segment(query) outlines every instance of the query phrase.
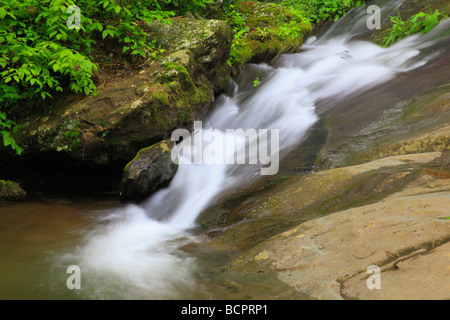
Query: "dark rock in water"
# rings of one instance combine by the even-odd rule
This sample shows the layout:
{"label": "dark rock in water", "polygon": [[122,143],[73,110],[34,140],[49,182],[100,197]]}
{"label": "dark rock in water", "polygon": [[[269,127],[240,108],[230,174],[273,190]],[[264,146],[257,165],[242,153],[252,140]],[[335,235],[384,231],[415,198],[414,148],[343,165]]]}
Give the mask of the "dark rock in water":
{"label": "dark rock in water", "polygon": [[0,180],[0,201],[3,200],[22,200],[26,197],[26,193],[17,182]]}
{"label": "dark rock in water", "polygon": [[169,182],[175,174],[177,170],[177,165],[171,159],[171,153],[170,140],[165,140],[146,148],[140,150],[134,159],[125,167],[123,175],[121,195],[120,196],[121,201],[132,201],[141,199],[149,195]]}

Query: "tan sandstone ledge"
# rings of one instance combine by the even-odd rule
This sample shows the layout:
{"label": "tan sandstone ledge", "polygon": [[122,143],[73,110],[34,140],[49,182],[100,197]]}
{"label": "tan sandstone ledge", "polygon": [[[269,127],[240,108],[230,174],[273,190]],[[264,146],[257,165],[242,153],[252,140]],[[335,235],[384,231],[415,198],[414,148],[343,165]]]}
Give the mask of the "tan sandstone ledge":
{"label": "tan sandstone ledge", "polygon": [[[450,181],[446,175],[429,174],[425,170],[403,189],[375,203],[333,213],[327,216],[305,222],[272,237],[245,252],[229,265],[230,270],[258,273],[274,274],[283,282],[300,293],[318,299],[450,299],[450,244],[450,221],[444,218],[450,216]],[[366,164],[321,172],[313,175],[327,175],[336,170],[343,170],[350,176],[385,167],[395,167],[407,164],[429,163],[440,156],[440,152],[395,156],[370,162]],[[381,289],[368,290],[365,280],[372,275],[365,272],[370,265],[378,265],[381,269]]]}

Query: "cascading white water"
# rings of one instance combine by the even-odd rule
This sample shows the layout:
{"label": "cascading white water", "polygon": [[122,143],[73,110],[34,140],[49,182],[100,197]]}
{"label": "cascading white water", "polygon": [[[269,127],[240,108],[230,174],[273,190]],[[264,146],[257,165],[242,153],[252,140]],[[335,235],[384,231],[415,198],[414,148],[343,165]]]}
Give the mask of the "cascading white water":
{"label": "cascading white water", "polygon": [[[323,37],[308,39],[300,53],[282,56],[275,64],[248,65],[241,76],[231,84],[232,93],[217,100],[208,118],[203,121],[205,130],[218,130],[223,133],[228,129],[278,129],[280,134],[280,151],[282,155],[300,143],[308,130],[318,119],[315,110],[316,102],[330,99],[334,104],[355,93],[361,93],[394,77],[399,73],[411,70],[424,64],[434,56],[422,54],[421,50],[445,40],[438,35],[449,33],[450,21],[444,21],[429,34],[410,37],[389,48],[381,48],[371,43],[351,40],[354,36],[365,30],[365,10],[355,10],[337,23]],[[181,164],[169,187],[158,192],[141,206],[134,205],[109,213],[100,227],[86,236],[86,242],[69,259],[79,265],[86,276],[84,282],[94,298],[176,298],[179,291],[191,287],[196,283],[191,274],[195,261],[179,249],[182,245],[198,240],[189,232],[199,214],[219,195],[230,188],[248,184],[257,177],[259,165],[235,165]],[[390,14],[398,5],[400,1],[392,1],[383,8]],[[262,83],[254,89],[252,82],[258,76]],[[346,31],[341,26],[349,26]]]}

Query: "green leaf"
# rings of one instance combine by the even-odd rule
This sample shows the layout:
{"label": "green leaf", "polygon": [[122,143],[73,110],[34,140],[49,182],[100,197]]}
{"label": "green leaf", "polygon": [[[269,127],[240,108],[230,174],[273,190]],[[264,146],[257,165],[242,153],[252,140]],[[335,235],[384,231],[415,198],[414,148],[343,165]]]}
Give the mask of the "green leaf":
{"label": "green leaf", "polygon": [[90,29],[92,30],[96,30],[101,31],[103,30],[103,26],[102,24],[97,22],[97,23],[92,24]]}
{"label": "green leaf", "polygon": [[9,146],[12,142],[13,140],[11,138],[3,136],[4,145],[5,147]]}
{"label": "green leaf", "polygon": [[5,9],[2,7],[0,7],[0,19],[4,19],[5,18],[7,13]]}
{"label": "green leaf", "polygon": [[17,145],[14,145],[14,149],[19,156],[23,153],[24,149]]}

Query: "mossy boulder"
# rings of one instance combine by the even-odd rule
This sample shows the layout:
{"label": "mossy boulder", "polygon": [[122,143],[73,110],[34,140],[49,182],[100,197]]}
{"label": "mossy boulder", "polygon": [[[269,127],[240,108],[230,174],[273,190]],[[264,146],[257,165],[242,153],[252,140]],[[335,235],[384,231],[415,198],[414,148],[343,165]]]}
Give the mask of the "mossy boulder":
{"label": "mossy boulder", "polygon": [[231,62],[237,64],[242,64],[250,62],[267,62],[280,55],[280,54],[298,52],[305,38],[312,30],[312,24],[304,17],[302,12],[273,3],[264,3],[253,1],[243,1],[234,5],[232,16],[239,16],[233,19],[225,16],[222,18],[231,20],[231,24],[236,20],[240,20],[243,24],[238,32],[242,32],[239,36],[235,37],[231,53]]}
{"label": "mossy boulder", "polygon": [[[140,149],[158,142],[169,136],[177,128],[190,126],[195,118],[200,118],[205,114],[217,95],[225,90],[229,81],[229,69],[227,62],[231,46],[232,36],[231,30],[225,22],[217,20],[183,19],[172,19],[170,24],[156,22],[149,26],[149,34],[161,42],[165,56],[156,61],[148,62],[140,71],[129,76],[98,87],[99,91],[97,95],[88,97],[66,96],[56,100],[52,106],[35,114],[27,113],[27,118],[18,118],[16,122],[22,125],[15,137],[18,144],[24,148],[23,156],[18,160],[22,162],[33,162],[37,160],[51,167],[80,165],[103,168],[114,166],[121,167],[132,159]],[[6,147],[0,149],[0,166],[10,166],[17,160]],[[26,167],[21,162],[20,167]]]}
{"label": "mossy boulder", "polygon": [[132,201],[141,199],[147,196],[169,182],[176,172],[177,168],[176,164],[171,160],[171,154],[172,144],[170,140],[164,140],[150,147],[140,150],[136,156],[124,169],[120,199],[123,201]]}
{"label": "mossy boulder", "polygon": [[150,30],[158,40],[164,50],[169,53],[166,57],[162,59],[162,63],[170,63],[178,65],[184,68],[195,81],[196,79],[208,84],[209,88],[213,90],[210,94],[218,94],[222,92],[227,88],[229,81],[229,69],[227,62],[230,52],[232,40],[232,33],[231,29],[226,22],[218,20],[202,20],[183,18],[176,19],[170,24],[156,22],[150,25]]}
{"label": "mossy boulder", "polygon": [[161,140],[175,129],[193,121],[195,116],[204,114],[213,100],[216,94],[224,90],[228,81],[227,61],[231,43],[231,31],[225,23],[217,20],[205,21],[190,19],[176,19],[170,24],[156,23],[150,26],[153,35],[158,37],[166,50],[167,56],[160,61],[153,63],[138,73],[127,78],[116,81],[101,88],[97,96],[80,99],[71,97],[57,102],[47,114],[41,114],[18,122],[24,124],[17,135],[17,142],[25,148],[25,153],[37,153],[49,151],[64,152],[73,157],[102,165],[114,160],[126,161],[133,157],[139,149]]}
{"label": "mossy boulder", "polygon": [[18,183],[11,181],[0,180],[0,201],[3,200],[11,200],[9,201],[17,200],[21,200],[25,198],[26,197],[26,193],[21,187]]}

